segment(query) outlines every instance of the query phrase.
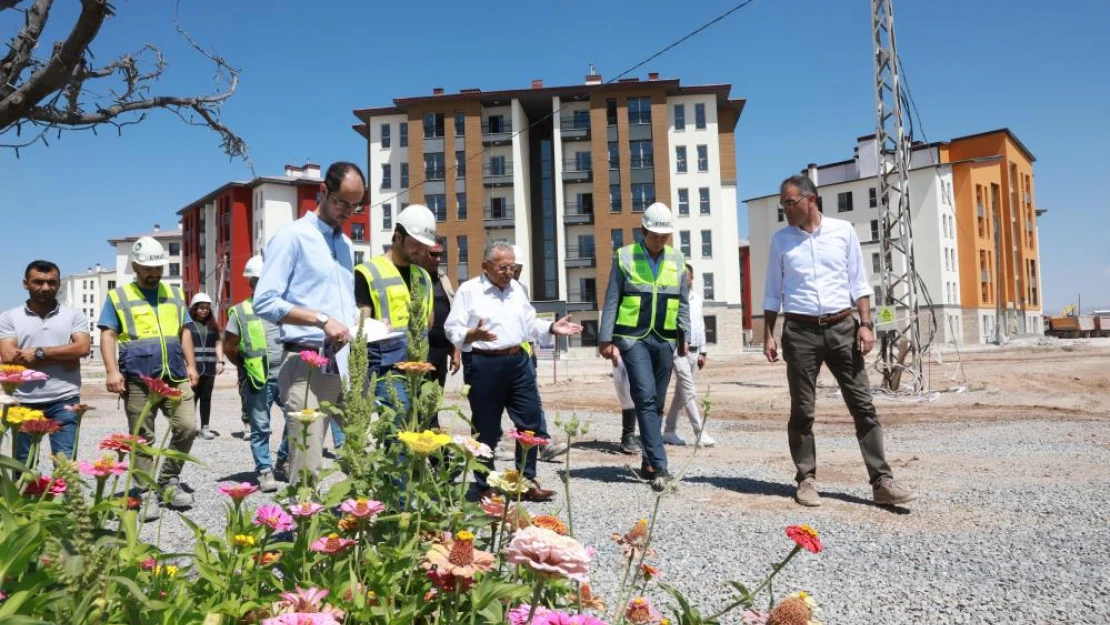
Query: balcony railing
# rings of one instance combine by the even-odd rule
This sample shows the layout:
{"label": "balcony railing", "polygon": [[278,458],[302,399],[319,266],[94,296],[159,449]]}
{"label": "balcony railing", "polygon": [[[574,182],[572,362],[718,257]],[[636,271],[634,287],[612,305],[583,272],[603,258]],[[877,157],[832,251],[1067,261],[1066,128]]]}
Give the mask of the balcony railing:
{"label": "balcony railing", "polygon": [[482,139],[484,143],[505,143],[511,141],[513,132],[511,123],[505,122],[498,124],[490,124],[488,121],[482,124]]}
{"label": "balcony railing", "polygon": [[653,155],[650,154],[646,155],[634,155],[630,157],[630,169],[642,169],[651,168],[654,166],[653,161]]}
{"label": "balcony railing", "polygon": [[583,158],[573,158],[564,160],[563,167],[563,180],[566,182],[579,182],[590,181],[592,174],[592,160]]}
{"label": "balcony railing", "polygon": [[596,263],[596,248],[592,246],[586,247],[568,246],[565,262],[567,268],[593,267]]}
{"label": "balcony railing", "polygon": [[425,179],[428,181],[441,181],[446,179],[446,168],[426,168],[425,173]]}
{"label": "balcony railing", "polygon": [[512,184],[513,174],[513,167],[511,162],[504,163],[506,164],[495,166],[491,163],[487,163],[483,164],[483,174],[485,183],[491,185],[505,185]]}
{"label": "balcony railing", "polygon": [[587,139],[590,135],[590,121],[588,117],[584,118],[578,118],[571,116],[563,116],[560,121],[561,136],[565,139]]}
{"label": "balcony railing", "polygon": [[484,208],[484,222],[487,227],[513,227],[515,216],[513,205],[510,202],[498,205],[493,205],[487,204]]}
{"label": "balcony railing", "polygon": [[579,303],[585,303],[596,304],[597,302],[596,290],[570,290],[568,293],[568,302]]}
{"label": "balcony railing", "polygon": [[565,204],[564,217],[565,224],[591,224],[594,220],[594,207],[592,202],[586,203],[571,202]]}

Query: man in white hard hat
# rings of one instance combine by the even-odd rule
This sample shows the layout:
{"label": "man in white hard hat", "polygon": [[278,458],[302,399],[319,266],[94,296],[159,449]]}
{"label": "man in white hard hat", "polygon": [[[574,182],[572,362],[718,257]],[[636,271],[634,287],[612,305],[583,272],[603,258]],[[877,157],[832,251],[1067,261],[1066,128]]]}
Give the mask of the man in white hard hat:
{"label": "man in white hard hat", "polygon": [[428,255],[428,249],[436,244],[436,220],[431,210],[420,204],[406,206],[397,216],[389,251],[368,260],[355,268],[355,298],[361,312],[368,317],[382,321],[404,334],[400,337],[371,343],[366,346],[368,353],[368,377],[378,376],[374,392],[380,402],[396,411],[398,428],[408,415],[410,398],[404,376],[394,372],[394,364],[409,360],[424,362],[427,353],[409,356],[410,305],[414,300],[420,303],[423,319],[415,320],[427,334],[434,311],[432,278],[416,261]]}
{"label": "man in white hard hat", "polygon": [[[288,414],[295,413],[302,416],[289,421],[288,437],[294,442],[289,449],[290,477],[301,483],[303,477],[313,482],[322,463],[323,439],[332,419],[328,412],[305,412],[306,408],[316,409],[323,400],[341,408],[343,384],[337,361],[344,359],[351,334],[350,327],[358,320],[353,290],[353,252],[351,240],[342,229],[350,215],[362,207],[366,191],[365,177],[358,166],[349,162],[337,162],[330,165],[319,187],[317,208],[274,234],[265,251],[266,263],[256,288],[253,304],[256,315],[280,326],[280,340],[285,351],[294,355],[285,358],[279,373],[280,394]],[[295,355],[306,351],[329,356],[328,367],[314,372],[311,364]],[[302,430],[307,443],[302,451]]]}
{"label": "man in white hard hat", "polygon": [[642,215],[642,241],[617,249],[610,273],[599,332],[599,353],[616,364],[619,355],[627,371],[632,398],[635,404],[642,445],[641,475],[656,490],[664,490],[674,480],[668,470],[666,452],[662,443],[661,420],[675,353],[685,357],[687,350],[686,337],[690,329],[688,287],[683,277],[685,261],[681,253],[667,245],[674,228],[673,214],[665,204],[655,202]]}
{"label": "man in white hard hat", "polygon": [[[278,376],[285,354],[280,341],[280,328],[275,324],[256,315],[253,306],[253,296],[263,269],[263,258],[255,255],[246,264],[242,275],[249,280],[252,296],[230,308],[223,343],[227,359],[237,366],[239,373],[239,389],[243,411],[249,422],[251,451],[258,483],[262,492],[276,492],[281,485],[275,478],[270,453],[271,427],[271,409],[276,404],[281,408]],[[277,465],[283,465],[288,455],[288,440],[284,433],[288,428],[284,428],[277,456]]]}
{"label": "man in white hard hat", "polygon": [[[167,256],[161,243],[153,237],[143,235],[132,246],[129,257],[135,277],[133,282],[118,287],[109,292],[98,322],[101,333],[100,348],[106,371],[106,385],[108,392],[122,395],[130,429],[151,444],[157,443],[155,417],[159,411],[168,418],[171,431],[169,448],[182,454],[189,454],[197,432],[187,356],[180,339],[181,330],[190,319],[182,289],[161,282]],[[162,502],[174,507],[185,508],[192,506],[193,498],[179,480],[184,461],[166,458],[156,479],[162,493]],[[142,423],[138,423],[151,391],[141,380],[141,376],[157,379],[183,392],[180,400],[160,399]],[[160,516],[157,503],[149,494],[144,497],[142,516],[148,521]],[[149,473],[153,467],[153,458],[139,453],[134,463],[139,470]]]}

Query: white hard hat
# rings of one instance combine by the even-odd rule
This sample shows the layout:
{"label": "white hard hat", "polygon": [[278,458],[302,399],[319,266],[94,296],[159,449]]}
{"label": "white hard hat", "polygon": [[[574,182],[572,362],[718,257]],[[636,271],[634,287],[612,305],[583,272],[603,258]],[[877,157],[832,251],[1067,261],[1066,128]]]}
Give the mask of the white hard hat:
{"label": "white hard hat", "polygon": [[672,234],[674,231],[674,221],[672,212],[664,203],[657,202],[650,205],[644,212],[642,218],[642,226],[649,231],[658,234]]}
{"label": "white hard hat", "polygon": [[515,265],[523,265],[523,255],[521,249],[516,244],[510,245],[515,258]]}
{"label": "white hard hat", "polygon": [[212,304],[212,300],[205,292],[201,292],[194,295],[192,299],[190,304],[190,308],[194,307],[199,304],[203,303]]}
{"label": "white hard hat", "polygon": [[165,251],[161,243],[155,238],[148,236],[142,236],[132,246],[129,257],[130,261],[144,267],[163,267],[167,265],[168,261]]}
{"label": "white hard hat", "polygon": [[402,227],[407,234],[426,246],[432,246],[436,244],[436,220],[432,211],[422,204],[412,204],[403,209],[397,217],[396,225]]}
{"label": "white hard hat", "polygon": [[260,278],[264,264],[262,256],[255,256],[250,258],[245,265],[243,273],[243,277],[248,278]]}

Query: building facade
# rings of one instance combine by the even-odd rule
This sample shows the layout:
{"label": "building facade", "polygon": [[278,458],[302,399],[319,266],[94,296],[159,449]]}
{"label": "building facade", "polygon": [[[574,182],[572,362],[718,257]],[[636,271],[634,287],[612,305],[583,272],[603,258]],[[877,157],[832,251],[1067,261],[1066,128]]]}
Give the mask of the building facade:
{"label": "building facade", "polygon": [[167,230],[161,228],[159,224],[154,224],[152,231],[109,240],[109,244],[114,247],[116,260],[115,271],[117,281],[121,284],[126,284],[134,280],[134,273],[131,265],[130,254],[132,246],[140,237],[147,236],[157,239],[165,249],[168,259],[168,263],[164,269],[162,281],[168,284],[176,286],[182,286],[182,232],[180,221],[175,228]]}
{"label": "building facade", "polygon": [[60,302],[85,314],[89,321],[89,329],[93,347],[99,347],[100,332],[95,327],[109,292],[118,286],[116,270],[102,267],[99,263],[95,268],[89,268],[84,272],[68,275],[62,279],[58,297]]}
{"label": "building facade", "polygon": [[[913,145],[909,183],[915,265],[920,281],[918,301],[922,311],[931,311],[936,327],[932,342],[939,344],[986,343],[999,341],[999,334],[1042,333],[1038,245],[1032,195],[1032,155],[1008,129],[931,144]],[[879,158],[875,136],[859,137],[853,159],[808,168],[808,175],[817,183],[823,214],[851,222],[858,234],[877,304],[883,303],[880,267],[880,220],[877,181]],[[762,341],[763,321],[762,306],[771,234],[786,225],[776,193],[747,200],[751,243],[751,282],[756,308],[752,321],[756,341]],[[903,260],[897,252],[886,261],[899,268]]]}
{"label": "building facade", "polygon": [[457,282],[479,275],[486,244],[505,239],[521,248],[524,271],[521,278],[535,301],[562,301],[586,329],[577,344],[596,346],[599,315],[615,249],[639,238],[641,213],[655,200],[668,204],[678,219],[672,245],[682,250],[698,274],[695,288],[705,295],[707,334],[719,349],[740,350],[742,317],[739,266],[731,260],[738,241],[734,130],[745,102],[729,98],[730,85],[682,86],[677,79],[625,79],[609,84],[593,73],[581,85],[548,87],[535,80],[529,89],[490,91],[469,88],[453,94],[437,88],[430,96],[396,98],[392,106],[358,110],[356,130],[366,138],[371,218],[370,245],[376,255],[389,248],[395,215],[409,203],[423,203],[436,214],[447,274]]}

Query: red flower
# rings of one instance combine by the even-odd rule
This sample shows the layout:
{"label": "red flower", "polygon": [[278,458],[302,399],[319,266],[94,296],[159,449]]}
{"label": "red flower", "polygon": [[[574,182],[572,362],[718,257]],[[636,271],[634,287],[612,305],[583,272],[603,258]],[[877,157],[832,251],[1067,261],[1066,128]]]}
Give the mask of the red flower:
{"label": "red flower", "polygon": [[20,423],[20,432],[33,436],[42,436],[55,433],[62,429],[62,425],[56,421],[49,419],[38,419],[24,421]]}
{"label": "red flower", "polygon": [[63,494],[67,491],[68,487],[67,483],[61,478],[54,479],[50,476],[39,476],[25,486],[23,494],[28,497],[38,497],[47,494],[51,497],[56,497]]}
{"label": "red flower", "polygon": [[461,592],[466,591],[473,585],[475,581],[473,577],[457,576],[453,574],[439,571],[433,567],[426,571],[427,577],[432,581],[435,586],[444,591],[451,592],[457,591]]}
{"label": "red flower", "polygon": [[642,576],[645,580],[649,580],[654,578],[659,575],[659,568],[646,564],[641,564],[640,567]]}
{"label": "red flower", "polygon": [[183,394],[182,391],[170,385],[163,380],[146,376],[140,376],[141,381],[148,387],[149,392],[171,400],[180,400]]}
{"label": "red flower", "polygon": [[529,448],[546,445],[550,443],[549,439],[537,436],[533,431],[519,431],[514,429],[507,432],[508,436],[514,439],[525,448]]}
{"label": "red flower", "polygon": [[102,440],[99,445],[99,449],[114,451],[121,453],[126,453],[132,451],[136,445],[143,444],[149,444],[149,442],[141,437],[129,434],[122,433],[115,433]]}
{"label": "red flower", "polygon": [[819,538],[818,532],[807,524],[788,526],[785,533],[800,547],[802,547],[815,554],[823,551],[823,546]]}

